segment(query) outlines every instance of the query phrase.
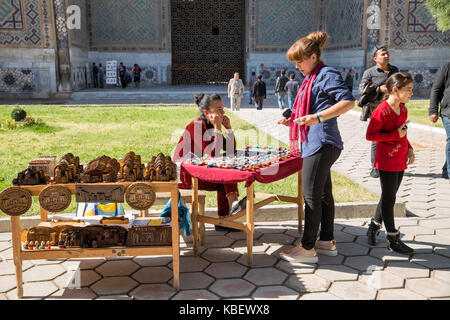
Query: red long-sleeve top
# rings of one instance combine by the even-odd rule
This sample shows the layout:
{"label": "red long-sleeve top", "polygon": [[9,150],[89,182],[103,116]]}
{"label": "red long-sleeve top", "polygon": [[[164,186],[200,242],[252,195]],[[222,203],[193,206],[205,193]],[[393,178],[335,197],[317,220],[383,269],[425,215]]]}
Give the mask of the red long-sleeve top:
{"label": "red long-sleeve top", "polygon": [[386,101],[384,101],[378,106],[372,114],[366,133],[366,139],[370,141],[375,141],[377,142],[374,165],[378,169],[384,171],[404,171],[407,167],[407,155],[408,149],[412,149],[406,135],[402,138],[399,137],[398,128],[407,121],[407,109],[404,104],[400,104],[400,115],[397,115]]}

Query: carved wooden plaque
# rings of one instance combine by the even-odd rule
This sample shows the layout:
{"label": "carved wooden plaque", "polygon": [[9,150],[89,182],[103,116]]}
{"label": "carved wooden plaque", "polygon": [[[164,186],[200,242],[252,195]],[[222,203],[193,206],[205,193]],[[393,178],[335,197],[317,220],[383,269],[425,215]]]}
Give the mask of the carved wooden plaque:
{"label": "carved wooden plaque", "polygon": [[121,185],[104,185],[82,184],[76,184],[76,202],[96,202],[94,203],[102,202],[116,202],[120,203],[124,202],[124,187]]}
{"label": "carved wooden plaque", "polygon": [[156,195],[153,189],[149,184],[143,183],[138,182],[134,183],[127,188],[125,196],[127,202],[133,209],[138,210],[147,210],[152,206],[156,199]]}
{"label": "carved wooden plaque", "polygon": [[39,202],[41,207],[50,212],[60,212],[66,209],[70,205],[72,198],[70,190],[64,187],[60,186],[49,186],[43,189],[39,195]]}
{"label": "carved wooden plaque", "polygon": [[0,210],[6,214],[12,216],[19,216],[27,212],[31,206],[32,202],[32,197],[29,191],[18,187],[9,187],[0,193]]}

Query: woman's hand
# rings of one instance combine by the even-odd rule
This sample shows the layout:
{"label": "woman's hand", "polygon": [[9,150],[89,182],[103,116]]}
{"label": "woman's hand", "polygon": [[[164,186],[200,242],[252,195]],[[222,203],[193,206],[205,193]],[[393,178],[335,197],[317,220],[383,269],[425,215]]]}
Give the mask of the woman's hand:
{"label": "woman's hand", "polygon": [[407,127],[406,129],[402,129],[406,126],[406,123],[403,123],[398,129],[399,137],[402,138],[406,136],[407,132]]}
{"label": "woman's hand", "polygon": [[222,124],[224,120],[224,116],[220,115],[216,113],[213,113],[209,114],[209,120],[212,125],[213,123],[214,128],[218,130],[221,130],[222,128]]}
{"label": "woman's hand", "polygon": [[223,116],[223,120],[222,124],[225,128],[226,129],[232,129],[231,124],[230,118],[225,115]]}
{"label": "woman's hand", "polygon": [[280,124],[282,125],[289,126],[289,120],[285,118],[284,118],[280,120],[276,123],[279,124],[280,126]]}
{"label": "woman's hand", "polygon": [[407,156],[407,165],[410,165],[414,163],[415,159],[414,150],[412,149],[408,149]]}
{"label": "woman's hand", "polygon": [[319,123],[317,116],[314,114],[312,115],[307,115],[299,118],[299,122],[297,122],[301,125],[311,126]]}

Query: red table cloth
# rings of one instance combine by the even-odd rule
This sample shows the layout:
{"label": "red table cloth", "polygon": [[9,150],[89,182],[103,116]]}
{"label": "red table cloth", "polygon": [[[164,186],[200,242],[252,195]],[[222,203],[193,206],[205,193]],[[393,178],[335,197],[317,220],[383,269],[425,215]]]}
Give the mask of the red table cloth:
{"label": "red table cloth", "polygon": [[206,182],[226,184],[236,183],[246,181],[245,187],[249,187],[255,180],[261,183],[271,183],[285,178],[301,170],[302,168],[302,158],[297,156],[263,168],[261,168],[255,171],[242,171],[235,169],[227,169],[195,165],[184,163],[181,164],[180,179],[183,185],[188,188],[191,188],[191,178],[194,177]]}

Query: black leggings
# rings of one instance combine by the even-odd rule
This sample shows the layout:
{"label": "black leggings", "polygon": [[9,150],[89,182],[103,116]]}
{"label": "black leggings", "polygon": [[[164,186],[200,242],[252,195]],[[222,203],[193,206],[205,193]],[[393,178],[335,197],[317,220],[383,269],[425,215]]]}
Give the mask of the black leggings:
{"label": "black leggings", "polygon": [[394,218],[394,207],[396,199],[396,194],[401,183],[403,177],[404,171],[395,172],[385,171],[379,170],[380,178],[380,182],[382,191],[380,200],[377,207],[374,219],[376,222],[381,224],[384,221],[385,228],[388,233],[396,233],[397,231],[395,227]]}
{"label": "black leggings", "polygon": [[303,194],[305,201],[305,222],[302,240],[302,247],[308,250],[314,248],[318,232],[320,225],[320,240],[325,241],[330,241],[334,239],[334,217],[335,213],[334,200],[332,192],[332,184],[330,168],[340,155],[342,150],[332,145],[328,144],[323,146],[318,152],[313,155],[303,159],[302,179],[303,187]]}

